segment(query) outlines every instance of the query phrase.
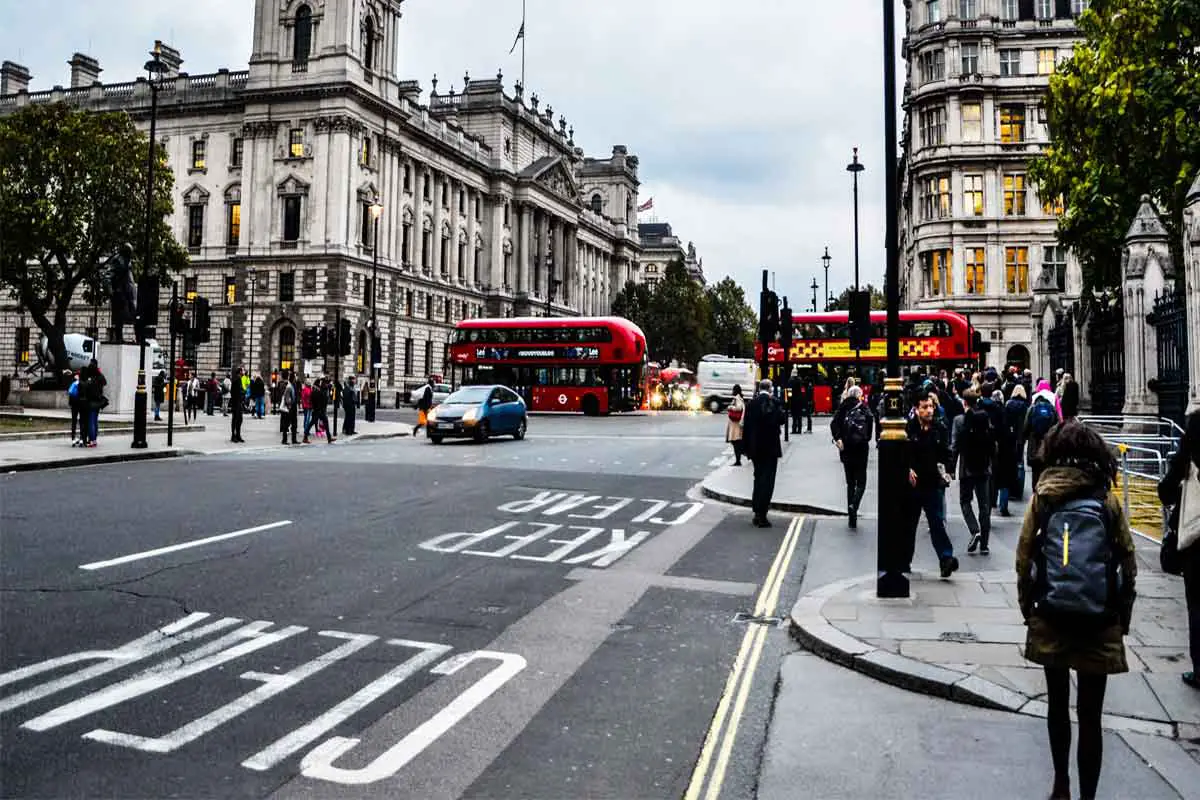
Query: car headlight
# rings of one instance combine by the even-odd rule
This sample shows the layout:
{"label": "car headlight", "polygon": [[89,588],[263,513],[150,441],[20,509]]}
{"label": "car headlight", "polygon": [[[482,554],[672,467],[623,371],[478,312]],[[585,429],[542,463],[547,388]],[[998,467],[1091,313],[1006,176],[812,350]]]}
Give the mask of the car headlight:
{"label": "car headlight", "polygon": [[427,421],[432,422],[436,420],[437,414],[436,409],[432,409],[426,414]]}
{"label": "car headlight", "polygon": [[464,414],[462,418],[464,423],[474,423],[477,419],[479,410],[476,408],[469,408]]}
{"label": "car headlight", "polygon": [[699,410],[701,406],[701,399],[698,395],[692,394],[688,399],[688,406],[689,410]]}

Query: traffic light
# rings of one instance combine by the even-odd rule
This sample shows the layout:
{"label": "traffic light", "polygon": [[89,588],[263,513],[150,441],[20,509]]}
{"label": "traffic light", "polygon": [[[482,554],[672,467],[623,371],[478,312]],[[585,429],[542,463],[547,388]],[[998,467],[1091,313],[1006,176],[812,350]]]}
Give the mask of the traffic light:
{"label": "traffic light", "polygon": [[774,340],[779,330],[779,299],[776,293],[770,290],[764,290],[761,295],[760,302],[760,314],[759,339],[762,343],[765,351],[768,343]]}
{"label": "traffic light", "polygon": [[178,300],[173,300],[170,312],[170,331],[172,336],[180,335],[184,333],[187,327],[185,316],[185,307],[184,303]]}
{"label": "traffic light", "polygon": [[376,334],[372,334],[371,355],[371,361],[372,369],[374,369],[376,364],[382,364],[382,355],[381,338]]}
{"label": "traffic light", "polygon": [[197,343],[205,343],[209,341],[210,316],[209,315],[209,301],[203,297],[198,296],[193,299],[193,341]]}
{"label": "traffic light", "polygon": [[790,353],[794,332],[792,310],[788,306],[785,298],[785,303],[780,313],[779,338],[780,345],[785,354],[785,365],[787,362],[786,355]]}
{"label": "traffic light", "polygon": [[852,350],[869,350],[871,345],[870,300],[870,295],[868,291],[851,291],[849,295],[849,343]]}
{"label": "traffic light", "polygon": [[983,341],[982,334],[979,330],[974,330],[972,336],[972,354],[985,354],[991,351],[991,343]]}
{"label": "traffic light", "polygon": [[339,320],[338,339],[338,350],[337,355],[344,357],[350,355],[352,351],[352,327],[349,318],[343,318]]}
{"label": "traffic light", "polygon": [[313,327],[309,327],[302,330],[301,345],[301,355],[304,360],[312,360],[316,358],[318,354],[317,343],[317,329]]}
{"label": "traffic light", "polygon": [[159,283],[157,278],[150,277],[139,280],[137,295],[137,311],[135,325],[136,340],[140,344],[145,344],[148,339],[155,338],[158,321],[159,305]]}
{"label": "traffic light", "polygon": [[328,334],[328,329],[323,325],[315,328],[317,352],[321,356],[332,356],[336,355],[331,348],[331,338]]}

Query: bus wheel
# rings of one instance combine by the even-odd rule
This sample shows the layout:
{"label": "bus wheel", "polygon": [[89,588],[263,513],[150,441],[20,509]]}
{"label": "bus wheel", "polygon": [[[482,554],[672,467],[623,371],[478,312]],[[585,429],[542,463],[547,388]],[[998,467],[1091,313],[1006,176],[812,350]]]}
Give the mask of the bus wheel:
{"label": "bus wheel", "polygon": [[721,409],[721,404],[719,398],[714,397],[709,400],[707,405],[710,412],[714,414],[720,413]]}
{"label": "bus wheel", "polygon": [[583,398],[581,406],[585,416],[599,416],[599,404],[596,396],[592,394],[588,394]]}

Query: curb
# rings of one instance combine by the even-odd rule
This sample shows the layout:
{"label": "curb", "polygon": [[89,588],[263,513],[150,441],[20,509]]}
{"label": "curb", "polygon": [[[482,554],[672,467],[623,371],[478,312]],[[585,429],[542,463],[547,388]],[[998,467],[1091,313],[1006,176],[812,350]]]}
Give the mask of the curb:
{"label": "curb", "polygon": [[[830,623],[821,613],[827,599],[851,587],[875,581],[875,575],[865,575],[830,583],[800,598],[789,616],[790,633],[802,647],[825,659],[885,683],[911,691],[938,697],[958,703],[1042,718],[1046,717],[1047,709],[1044,701],[976,676],[883,650],[843,632]],[[1105,713],[1101,721],[1105,729],[1145,734],[1172,739],[1181,739],[1178,723]]]}
{"label": "curb", "polygon": [[[772,510],[788,513],[796,513],[828,516],[847,517],[846,511],[809,504],[772,501],[769,507]],[[752,503],[750,498],[730,494],[711,488],[702,482],[701,487],[702,494],[708,498],[739,506],[750,507]]]}
{"label": "curb", "polygon": [[117,453],[69,459],[59,459],[11,464],[0,464],[0,473],[27,472],[128,462],[156,460],[179,457],[186,454],[183,450],[158,450],[136,451],[125,453]]}
{"label": "curb", "polygon": [[[65,440],[70,438],[70,431],[64,428],[63,430],[7,433],[0,434],[0,445],[6,442],[61,439]],[[102,427],[99,432],[109,435],[118,434],[132,434],[135,429],[133,425],[126,426]],[[201,424],[197,426],[175,426],[174,433],[187,433],[204,432],[207,428]],[[167,431],[165,426],[152,427],[147,426],[147,435],[165,435]]]}

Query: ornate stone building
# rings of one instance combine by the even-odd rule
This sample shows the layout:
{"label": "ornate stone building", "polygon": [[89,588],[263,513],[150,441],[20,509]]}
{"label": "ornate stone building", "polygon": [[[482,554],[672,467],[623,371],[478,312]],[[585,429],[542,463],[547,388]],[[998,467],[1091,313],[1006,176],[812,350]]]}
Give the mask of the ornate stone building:
{"label": "ornate stone building", "polygon": [[[396,388],[442,371],[454,323],[466,317],[540,314],[603,314],[626,279],[639,279],[637,222],[638,159],[619,144],[608,158],[585,158],[565,120],[519,85],[506,94],[502,78],[462,78],[462,90],[439,93],[436,76],[426,103],[417,81],[401,80],[397,72],[401,0],[255,0],[249,70],[192,76],[180,71],[182,56],[170,48],[161,49],[168,68],[159,88],[158,133],[177,179],[173,227],[191,254],[191,264],[178,278],[181,295],[208,297],[212,304],[211,341],[184,355],[204,373],[244,363],[253,373],[298,366],[300,330],[348,316],[354,326],[354,352],[341,371],[369,372],[373,293],[381,343],[381,385]],[[28,70],[5,61],[0,113],[9,113],[30,103],[64,101],[86,110],[126,110],[143,129],[148,128],[151,90],[146,80],[102,85],[97,61],[79,54],[72,61],[72,88],[28,93]],[[28,338],[29,321],[10,304],[0,310],[4,327]],[[92,328],[92,311],[81,307],[69,322],[72,332]],[[317,371],[333,371],[332,358],[316,362]]]}
{"label": "ornate stone building", "polygon": [[1061,204],[1038,195],[1026,176],[1027,162],[1049,142],[1043,100],[1049,76],[1079,38],[1074,19],[1087,8],[1087,0],[909,0],[903,54],[907,63],[901,217],[901,290],[905,308],[948,308],[968,315],[992,347],[986,363],[1039,368],[1031,311],[1033,280],[1044,272],[1058,292],[1077,298],[1083,281],[1076,259],[1055,241],[1055,227]]}
{"label": "ornate stone building", "polygon": [[667,265],[677,260],[683,262],[693,280],[704,286],[703,259],[698,257],[694,243],[689,241],[685,250],[681,239],[674,235],[669,223],[650,222],[638,224],[638,229],[642,250],[641,260],[643,280],[651,286],[661,280],[665,272]]}

